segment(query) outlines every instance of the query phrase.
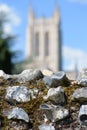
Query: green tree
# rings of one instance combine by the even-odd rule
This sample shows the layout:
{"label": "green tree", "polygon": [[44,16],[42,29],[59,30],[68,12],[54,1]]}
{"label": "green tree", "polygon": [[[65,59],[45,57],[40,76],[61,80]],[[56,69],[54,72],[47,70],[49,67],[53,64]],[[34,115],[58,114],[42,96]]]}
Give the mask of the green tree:
{"label": "green tree", "polygon": [[7,14],[3,13],[5,12],[0,12],[0,69],[1,69],[6,73],[7,73],[11,74],[12,72],[12,70],[14,66],[12,62],[12,59],[15,54],[15,53],[11,51],[11,45],[14,41],[15,37],[11,35],[5,34],[4,29],[4,24],[5,26],[6,22],[9,22],[9,18],[8,18]]}

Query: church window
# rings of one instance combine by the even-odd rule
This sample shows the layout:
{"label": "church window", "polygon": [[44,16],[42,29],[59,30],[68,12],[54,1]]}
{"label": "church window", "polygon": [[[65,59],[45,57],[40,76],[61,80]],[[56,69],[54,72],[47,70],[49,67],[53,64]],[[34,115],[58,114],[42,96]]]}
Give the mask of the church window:
{"label": "church window", "polygon": [[36,33],[36,37],[35,50],[35,55],[38,56],[39,56],[39,33]]}
{"label": "church window", "polygon": [[49,54],[49,33],[47,31],[45,34],[45,56],[48,56]]}

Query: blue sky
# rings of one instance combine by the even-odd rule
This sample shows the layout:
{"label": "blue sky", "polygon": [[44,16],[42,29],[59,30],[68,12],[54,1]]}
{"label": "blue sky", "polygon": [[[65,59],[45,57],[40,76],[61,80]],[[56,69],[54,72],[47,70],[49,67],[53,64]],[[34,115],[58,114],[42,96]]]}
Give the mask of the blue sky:
{"label": "blue sky", "polygon": [[[87,0],[57,0],[59,6],[61,17],[61,25],[62,35],[63,53],[63,69],[68,69],[66,70],[74,69],[75,64],[77,64],[78,68],[81,69],[85,67],[87,67]],[[24,58],[25,53],[26,35],[26,30],[28,19],[28,14],[30,2],[30,0],[4,0],[0,0],[1,6],[5,5],[4,6],[5,11],[7,6],[9,10],[8,12],[11,12],[11,17],[13,20],[11,23],[11,28],[9,24],[6,26],[10,32],[18,35],[18,40],[17,38],[16,44],[14,48],[18,50],[22,50],[22,55],[20,58],[20,59]],[[43,16],[43,15],[47,17],[51,16],[53,12],[55,3],[55,0],[31,0],[32,1],[32,5],[34,10],[37,15],[37,17]]]}

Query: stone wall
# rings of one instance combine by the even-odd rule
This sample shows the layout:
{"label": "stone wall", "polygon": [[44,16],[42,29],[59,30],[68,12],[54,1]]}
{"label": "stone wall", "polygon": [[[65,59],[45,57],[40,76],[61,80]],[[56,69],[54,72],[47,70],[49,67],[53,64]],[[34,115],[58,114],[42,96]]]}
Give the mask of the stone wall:
{"label": "stone wall", "polygon": [[69,80],[66,75],[65,72],[61,71],[54,73],[48,70],[41,70],[43,71],[38,70],[34,70],[30,69],[31,70],[25,70],[21,73],[17,75],[11,75],[5,74],[1,69],[0,72],[0,130],[87,130],[87,71],[85,70],[84,70],[79,74],[78,79],[74,80]]}

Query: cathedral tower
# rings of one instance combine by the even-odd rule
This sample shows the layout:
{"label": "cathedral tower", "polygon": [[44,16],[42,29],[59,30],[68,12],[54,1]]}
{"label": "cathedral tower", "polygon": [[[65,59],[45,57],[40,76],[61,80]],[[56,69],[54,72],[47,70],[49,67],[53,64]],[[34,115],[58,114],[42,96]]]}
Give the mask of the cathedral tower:
{"label": "cathedral tower", "polygon": [[[26,58],[29,59],[29,58],[32,59],[31,63],[29,64],[33,64],[30,66],[37,68],[47,68],[52,70],[55,71],[61,70],[62,64],[61,65],[62,59],[61,52],[62,54],[61,48],[62,44],[61,43],[61,37],[60,20],[60,14],[58,6],[55,6],[55,8],[53,14],[50,18],[40,17],[42,18],[37,19],[33,10],[30,7],[29,14],[29,18],[27,29],[27,35]],[[27,67],[28,69],[28,64]]]}

